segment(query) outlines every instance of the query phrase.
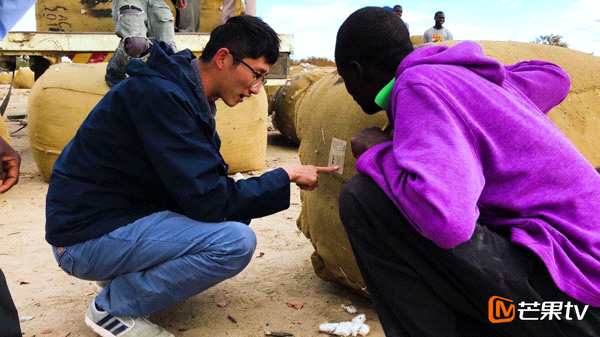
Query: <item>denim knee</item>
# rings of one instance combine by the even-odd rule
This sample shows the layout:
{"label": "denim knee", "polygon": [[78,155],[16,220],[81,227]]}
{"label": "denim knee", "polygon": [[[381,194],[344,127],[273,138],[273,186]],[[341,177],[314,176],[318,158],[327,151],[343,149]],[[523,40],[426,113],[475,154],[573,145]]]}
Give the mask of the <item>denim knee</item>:
{"label": "denim knee", "polygon": [[238,234],[239,232],[240,239],[239,243],[236,247],[236,254],[243,258],[245,262],[244,266],[248,264],[254,253],[257,244],[257,240],[255,232],[246,224],[237,222],[230,223]]}
{"label": "denim knee", "polygon": [[219,253],[224,254],[227,261],[227,265],[231,268],[232,272],[236,274],[245,268],[250,262],[255,250],[257,242],[256,235],[252,229],[248,225],[237,222],[228,222],[223,224],[227,229],[228,233],[227,234],[228,238],[227,243],[222,246]]}

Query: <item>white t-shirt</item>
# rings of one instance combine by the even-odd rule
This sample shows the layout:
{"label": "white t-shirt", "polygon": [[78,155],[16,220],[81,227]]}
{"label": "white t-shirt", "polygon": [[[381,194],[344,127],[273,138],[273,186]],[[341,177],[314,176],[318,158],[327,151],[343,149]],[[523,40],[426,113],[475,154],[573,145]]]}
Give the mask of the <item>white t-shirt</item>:
{"label": "white t-shirt", "polygon": [[424,42],[439,42],[449,40],[453,40],[453,37],[450,31],[443,27],[440,29],[436,29],[432,27],[425,31],[425,32],[423,36],[424,38]]}

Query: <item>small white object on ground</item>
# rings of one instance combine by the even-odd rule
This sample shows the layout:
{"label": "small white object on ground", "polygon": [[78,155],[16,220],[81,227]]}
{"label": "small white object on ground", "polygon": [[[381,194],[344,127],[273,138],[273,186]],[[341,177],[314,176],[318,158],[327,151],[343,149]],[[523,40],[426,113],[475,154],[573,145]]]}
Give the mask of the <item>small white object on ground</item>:
{"label": "small white object on ground", "polygon": [[357,311],[356,307],[351,304],[347,305],[343,304],[341,306],[343,310],[350,314],[356,314],[357,312]]}
{"label": "small white object on ground", "polygon": [[20,318],[20,322],[30,321],[34,319],[34,317],[32,316],[21,316]]}
{"label": "small white object on ground", "polygon": [[347,337],[348,336],[366,336],[370,332],[370,328],[366,323],[365,325],[366,318],[365,314],[360,314],[353,318],[351,322],[329,323],[324,323],[319,326],[319,331],[322,332],[334,335]]}

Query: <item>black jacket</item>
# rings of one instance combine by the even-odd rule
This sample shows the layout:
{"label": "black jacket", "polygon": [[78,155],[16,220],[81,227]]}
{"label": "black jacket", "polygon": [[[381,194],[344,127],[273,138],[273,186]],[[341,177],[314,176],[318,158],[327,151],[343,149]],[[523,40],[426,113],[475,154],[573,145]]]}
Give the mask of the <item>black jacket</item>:
{"label": "black jacket", "polygon": [[47,197],[46,214],[46,241],[55,246],[67,246],[95,238],[157,211],[170,210],[200,221],[219,222],[227,220],[244,221],[278,212],[289,207],[290,183],[287,173],[282,169],[277,169],[256,177],[235,182],[227,176],[227,166],[219,152],[220,140],[215,128],[215,106],[205,96],[195,69],[189,64],[193,57],[189,49],[175,54],[162,43],[154,43],[147,63],[137,60],[131,61],[127,69],[131,77],[116,85],[92,110],[73,139],[65,148],[54,165]]}

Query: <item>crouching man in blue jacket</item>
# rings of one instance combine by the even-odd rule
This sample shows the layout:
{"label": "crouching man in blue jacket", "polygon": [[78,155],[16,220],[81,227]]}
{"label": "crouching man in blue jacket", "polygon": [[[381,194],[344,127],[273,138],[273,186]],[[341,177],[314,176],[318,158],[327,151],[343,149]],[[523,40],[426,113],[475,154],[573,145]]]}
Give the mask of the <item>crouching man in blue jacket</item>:
{"label": "crouching man in blue jacket", "polygon": [[279,38],[268,25],[256,17],[238,15],[215,29],[200,59],[195,59],[189,49],[175,53],[164,43],[153,43],[148,61],[132,60],[127,69],[130,77],[116,85],[95,107],[55,163],[47,196],[46,219],[46,237],[61,268],[72,276],[87,280],[108,280],[85,313],[85,323],[100,336],[138,337],[174,336],[143,317],[197,294],[216,284],[237,274],[249,263],[256,245],[256,236],[248,225],[250,219],[269,215],[289,207],[291,181],[305,189],[315,189],[319,173],[334,172],[337,167],[293,166],[275,169],[260,176],[235,182],[227,176],[227,166],[220,153],[220,140],[215,128],[215,100],[220,98],[231,107],[258,93],[278,55]]}

